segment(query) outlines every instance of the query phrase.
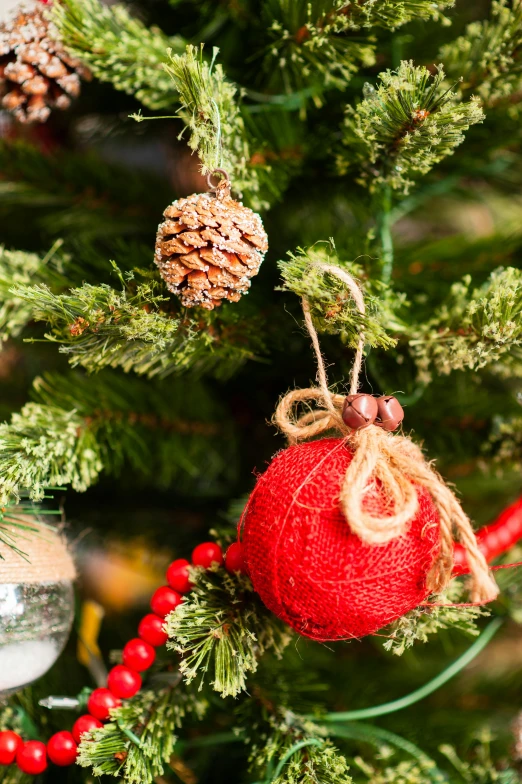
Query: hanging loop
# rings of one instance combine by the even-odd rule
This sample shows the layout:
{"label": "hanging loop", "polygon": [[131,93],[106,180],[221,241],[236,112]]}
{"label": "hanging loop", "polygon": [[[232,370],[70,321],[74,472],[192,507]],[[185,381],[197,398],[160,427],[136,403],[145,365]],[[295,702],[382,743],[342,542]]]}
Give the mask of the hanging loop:
{"label": "hanging loop", "polygon": [[[230,195],[231,186],[230,175],[225,169],[217,168],[207,174],[207,183],[209,190],[215,194],[219,198]],[[220,176],[221,177],[215,185],[212,180]]]}

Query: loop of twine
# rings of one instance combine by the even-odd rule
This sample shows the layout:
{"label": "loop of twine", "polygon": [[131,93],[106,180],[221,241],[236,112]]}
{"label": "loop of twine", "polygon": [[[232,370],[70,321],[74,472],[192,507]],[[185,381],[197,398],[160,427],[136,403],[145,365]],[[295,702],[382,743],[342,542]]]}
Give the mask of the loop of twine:
{"label": "loop of twine", "polygon": [[[354,431],[347,427],[341,415],[346,396],[330,392],[324,363],[317,333],[313,324],[308,301],[303,296],[302,303],[305,323],[311,338],[317,362],[317,387],[289,391],[279,402],[274,417],[275,423],[292,444],[336,429],[342,434],[353,451],[353,456],[340,489],[340,504],[351,530],[363,541],[369,544],[380,545],[404,534],[418,509],[417,485],[424,487],[431,496],[439,514],[440,546],[437,558],[427,578],[427,586],[433,593],[440,593],[451,579],[453,567],[454,530],[466,551],[471,580],[472,601],[479,603],[491,601],[498,595],[499,589],[490,573],[486,559],[480,549],[470,521],[453,492],[423,456],[422,450],[407,437],[392,434],[374,425]],[[356,281],[345,271],[333,265],[317,264],[320,269],[337,277],[345,283],[361,314],[365,314],[364,297]],[[361,332],[350,377],[350,394],[357,393],[363,358],[364,336]],[[382,514],[377,514],[364,507],[368,492],[378,486],[387,502]],[[304,403],[309,410],[299,415],[294,410]],[[314,402],[320,407],[312,408]]]}

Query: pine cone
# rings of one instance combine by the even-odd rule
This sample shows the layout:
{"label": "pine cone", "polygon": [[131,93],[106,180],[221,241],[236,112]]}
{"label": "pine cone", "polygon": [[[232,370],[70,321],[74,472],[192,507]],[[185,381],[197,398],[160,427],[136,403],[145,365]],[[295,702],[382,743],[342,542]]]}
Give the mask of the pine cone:
{"label": "pine cone", "polygon": [[58,40],[58,31],[44,16],[42,3],[20,5],[10,20],[0,24],[0,95],[3,108],[9,111],[22,123],[45,122],[52,108],[65,109],[70,106],[71,98],[76,98],[80,91],[80,77],[90,79],[90,72],[77,59],[68,55]]}
{"label": "pine cone", "polygon": [[188,307],[199,306],[211,310],[225,300],[237,302],[250,286],[250,279],[256,275],[268,247],[267,236],[259,215],[231,198],[228,180],[224,180],[216,187],[216,193],[195,194],[172,203],[164,212],[165,221],[159,225],[156,242],[155,261],[170,291],[180,296],[183,304]]}

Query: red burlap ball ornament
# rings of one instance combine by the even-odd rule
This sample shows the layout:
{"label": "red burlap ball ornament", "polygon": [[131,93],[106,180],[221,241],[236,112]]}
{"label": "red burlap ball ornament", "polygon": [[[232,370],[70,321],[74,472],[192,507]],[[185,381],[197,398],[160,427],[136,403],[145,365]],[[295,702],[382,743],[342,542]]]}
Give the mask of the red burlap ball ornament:
{"label": "red burlap ball ornament", "polygon": [[[278,454],[256,485],[243,520],[242,537],[245,558],[253,585],[268,608],[302,635],[321,641],[362,637],[373,633],[423,602],[429,593],[426,587],[426,577],[438,553],[439,533],[439,518],[431,498],[425,489],[417,487],[419,509],[405,534],[383,545],[370,545],[363,542],[352,532],[339,506],[339,491],[353,454],[342,439],[328,438],[290,447]],[[385,514],[389,504],[377,487],[369,487],[366,502],[369,511]]]}

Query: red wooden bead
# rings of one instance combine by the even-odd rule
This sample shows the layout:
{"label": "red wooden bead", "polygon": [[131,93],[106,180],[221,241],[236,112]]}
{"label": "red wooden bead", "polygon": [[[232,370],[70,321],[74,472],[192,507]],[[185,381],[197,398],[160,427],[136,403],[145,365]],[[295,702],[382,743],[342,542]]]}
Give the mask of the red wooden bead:
{"label": "red wooden bead", "polygon": [[135,671],[140,672],[149,668],[154,662],[156,654],[154,648],[147,642],[138,638],[134,638],[127,643],[123,650],[123,664]]}
{"label": "red wooden bead", "polygon": [[62,767],[69,766],[75,763],[77,755],[77,745],[71,733],[67,731],[61,731],[52,736],[47,743],[47,753],[49,758],[54,764]]}
{"label": "red wooden bead", "polygon": [[173,589],[182,594],[186,593],[191,589],[192,584],[189,578],[189,562],[185,559],[177,559],[171,563],[167,570],[166,577],[169,584]]}
{"label": "red wooden bead", "polygon": [[106,720],[110,718],[110,711],[120,706],[121,704],[121,700],[106,688],[96,688],[91,694],[88,700],[87,707],[90,714],[101,721]]}
{"label": "red wooden bead", "polygon": [[74,724],[72,728],[72,734],[74,741],[78,744],[80,743],[84,734],[89,733],[95,729],[101,728],[103,725],[96,717],[86,714],[79,717]]}
{"label": "red wooden bead", "polygon": [[153,614],[149,614],[144,616],[139,625],[138,630],[139,637],[146,642],[155,647],[157,647],[165,644],[169,636],[163,631],[164,620],[157,615]]}
{"label": "red wooden bead", "polygon": [[109,690],[118,697],[125,699],[132,697],[140,690],[142,683],[142,679],[139,673],[123,665],[116,665],[109,673],[107,683]]}
{"label": "red wooden bead", "polygon": [[21,771],[30,775],[38,775],[47,769],[47,756],[45,744],[39,741],[28,741],[19,748],[16,755],[16,764]]}
{"label": "red wooden bead", "polygon": [[182,595],[168,586],[162,586],[156,590],[151,599],[150,605],[153,612],[163,618],[175,609],[182,601]]}
{"label": "red wooden bead", "polygon": [[18,749],[23,746],[23,740],[17,733],[9,730],[0,732],[0,765],[11,765],[15,760]]}
{"label": "red wooden bead", "polygon": [[235,572],[248,573],[246,562],[244,558],[242,543],[236,542],[231,544],[227,550],[225,558],[225,564],[227,571],[232,573]]}
{"label": "red wooden bead", "polygon": [[223,555],[221,547],[216,542],[205,542],[200,544],[193,550],[192,557],[192,564],[195,566],[201,566],[208,569],[214,562],[220,567],[223,563]]}

